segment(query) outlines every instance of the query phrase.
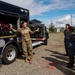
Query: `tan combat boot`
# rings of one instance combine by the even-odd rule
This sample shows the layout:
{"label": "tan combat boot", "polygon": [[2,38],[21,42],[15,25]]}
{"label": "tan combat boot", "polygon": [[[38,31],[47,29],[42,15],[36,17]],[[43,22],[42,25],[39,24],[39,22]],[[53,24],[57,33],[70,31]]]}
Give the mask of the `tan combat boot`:
{"label": "tan combat boot", "polygon": [[25,62],[29,61],[28,60],[28,54],[26,53],[24,53],[25,57],[26,57]]}
{"label": "tan combat boot", "polygon": [[29,63],[32,64],[32,60],[33,56],[31,54],[30,58]]}

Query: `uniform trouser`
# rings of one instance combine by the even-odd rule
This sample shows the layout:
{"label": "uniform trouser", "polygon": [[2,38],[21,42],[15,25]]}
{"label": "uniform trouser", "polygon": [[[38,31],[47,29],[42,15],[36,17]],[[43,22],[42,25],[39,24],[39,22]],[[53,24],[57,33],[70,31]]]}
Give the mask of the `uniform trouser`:
{"label": "uniform trouser", "polygon": [[32,48],[33,50],[32,46],[32,42],[30,41],[25,42],[27,41],[23,41],[22,43],[23,53],[28,55],[31,56],[32,54]]}
{"label": "uniform trouser", "polygon": [[64,42],[66,54],[68,54],[68,42],[66,41]]}
{"label": "uniform trouser", "polygon": [[74,63],[74,61],[75,49],[68,49],[68,54],[69,58],[69,62],[72,66]]}

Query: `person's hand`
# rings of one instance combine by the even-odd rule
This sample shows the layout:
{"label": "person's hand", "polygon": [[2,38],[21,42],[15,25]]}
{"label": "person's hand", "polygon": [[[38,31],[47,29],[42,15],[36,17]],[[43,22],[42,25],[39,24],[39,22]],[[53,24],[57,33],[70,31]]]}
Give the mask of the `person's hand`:
{"label": "person's hand", "polygon": [[12,29],[12,24],[10,24],[10,29]]}
{"label": "person's hand", "polygon": [[39,32],[39,28],[37,28],[36,32]]}

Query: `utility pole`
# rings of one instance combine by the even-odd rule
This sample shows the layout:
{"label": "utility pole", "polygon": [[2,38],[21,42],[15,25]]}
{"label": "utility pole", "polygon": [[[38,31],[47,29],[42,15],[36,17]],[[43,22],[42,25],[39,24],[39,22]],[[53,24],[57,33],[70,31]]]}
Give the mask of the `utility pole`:
{"label": "utility pole", "polygon": [[72,25],[72,15],[70,15],[71,17],[71,27]]}

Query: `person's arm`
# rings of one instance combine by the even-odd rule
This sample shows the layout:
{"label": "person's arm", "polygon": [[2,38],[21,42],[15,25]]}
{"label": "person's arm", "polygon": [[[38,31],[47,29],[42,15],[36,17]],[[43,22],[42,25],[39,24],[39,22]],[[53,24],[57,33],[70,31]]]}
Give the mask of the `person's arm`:
{"label": "person's arm", "polygon": [[65,34],[66,30],[64,30],[64,37],[66,34],[66,32]]}
{"label": "person's arm", "polygon": [[38,29],[33,31],[29,28],[28,28],[30,33],[33,34],[36,32],[39,32],[39,27]]}
{"label": "person's arm", "polygon": [[12,27],[12,25],[10,25],[10,29],[14,32],[16,33],[20,32],[20,29],[17,30]]}
{"label": "person's arm", "polygon": [[17,30],[13,28],[10,29],[14,32],[17,32]]}

